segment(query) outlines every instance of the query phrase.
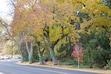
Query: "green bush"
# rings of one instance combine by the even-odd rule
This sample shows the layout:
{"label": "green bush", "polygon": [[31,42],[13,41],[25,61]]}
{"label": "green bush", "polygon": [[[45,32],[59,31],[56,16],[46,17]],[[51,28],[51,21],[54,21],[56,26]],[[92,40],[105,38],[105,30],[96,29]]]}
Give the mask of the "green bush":
{"label": "green bush", "polygon": [[84,64],[89,65],[89,67],[97,67],[102,68],[107,64],[107,60],[110,60],[111,56],[111,50],[99,49],[86,49],[84,52]]}

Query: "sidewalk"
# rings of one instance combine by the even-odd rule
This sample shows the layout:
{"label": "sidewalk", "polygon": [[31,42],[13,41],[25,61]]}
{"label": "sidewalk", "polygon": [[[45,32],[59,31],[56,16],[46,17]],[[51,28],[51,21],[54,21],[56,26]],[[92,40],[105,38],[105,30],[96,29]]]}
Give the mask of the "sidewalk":
{"label": "sidewalk", "polygon": [[59,65],[55,66],[51,64],[47,63],[44,65],[40,65],[36,63],[34,63],[30,64],[25,62],[26,63],[17,62],[17,64],[24,65],[37,66],[39,66],[51,68],[56,68],[70,70],[74,70],[88,72],[94,72],[100,74],[111,74],[111,70],[103,70],[89,69],[80,69],[69,67],[71,66]]}

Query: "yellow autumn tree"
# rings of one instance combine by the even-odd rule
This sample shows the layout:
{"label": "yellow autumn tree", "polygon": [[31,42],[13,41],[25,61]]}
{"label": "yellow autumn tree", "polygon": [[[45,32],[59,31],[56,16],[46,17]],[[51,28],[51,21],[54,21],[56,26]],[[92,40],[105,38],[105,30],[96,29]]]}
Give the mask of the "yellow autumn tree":
{"label": "yellow autumn tree", "polygon": [[74,1],[76,0],[71,0],[72,4],[73,2],[74,7],[76,7],[76,12],[80,13],[84,13],[88,15],[89,19],[87,19],[83,18],[83,21],[80,26],[81,26],[81,28],[80,32],[84,34],[85,33],[90,34],[94,31],[96,31],[96,35],[97,34],[101,32],[106,32],[106,34],[110,41],[111,43],[110,37],[111,39],[111,19],[110,21],[111,15],[111,9],[107,6],[105,2],[102,1],[104,0],[78,0]]}
{"label": "yellow autumn tree", "polygon": [[[54,64],[56,64],[57,61],[53,58],[55,58],[54,52],[54,48],[51,47],[54,46],[59,42],[60,39],[61,41],[61,38],[65,38],[63,37],[68,36],[70,37],[72,42],[75,43],[76,43],[78,37],[79,38],[77,31],[76,32],[74,24],[71,23],[71,20],[73,20],[77,22],[79,22],[79,18],[74,15],[75,11],[76,13],[76,8],[71,4],[72,3],[66,0],[67,1],[62,0],[64,1],[56,0],[58,1],[54,0],[56,1],[48,0],[42,1],[39,3],[34,3],[34,0],[28,0],[30,1],[24,0],[25,1],[17,0],[17,2],[18,2],[16,7],[15,12],[14,20],[12,26],[12,32],[15,32],[15,35],[19,35],[22,31],[24,33],[24,38],[28,36],[25,36],[26,35],[32,34],[37,36],[40,40],[41,39],[40,35],[44,35],[45,36],[48,43],[49,45],[50,43],[49,50],[50,48],[50,53],[52,57],[53,60],[55,60]],[[57,32],[54,34],[52,33]]]}

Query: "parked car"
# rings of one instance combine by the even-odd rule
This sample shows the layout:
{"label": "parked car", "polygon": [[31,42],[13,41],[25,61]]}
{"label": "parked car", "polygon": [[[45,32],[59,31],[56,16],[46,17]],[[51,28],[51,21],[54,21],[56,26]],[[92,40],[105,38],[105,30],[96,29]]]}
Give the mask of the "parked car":
{"label": "parked car", "polygon": [[0,56],[0,60],[6,60],[10,58],[11,57],[5,56]]}

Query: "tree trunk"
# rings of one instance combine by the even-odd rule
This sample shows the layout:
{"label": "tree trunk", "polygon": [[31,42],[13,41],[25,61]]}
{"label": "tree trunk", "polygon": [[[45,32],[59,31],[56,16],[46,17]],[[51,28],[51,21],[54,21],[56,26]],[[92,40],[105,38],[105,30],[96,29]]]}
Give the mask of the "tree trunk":
{"label": "tree trunk", "polygon": [[28,57],[29,63],[32,63],[33,55],[33,47],[32,42],[29,42],[29,46],[28,47],[28,42],[26,42],[26,48],[28,53]]}
{"label": "tree trunk", "polygon": [[50,38],[50,33],[48,25],[44,30],[46,33],[44,33],[44,35],[46,39],[47,43],[50,53],[51,57],[53,61],[54,66],[55,65],[58,65],[58,62],[56,56],[54,52],[54,47],[58,42],[60,39],[58,39],[55,43],[51,45]]}
{"label": "tree trunk", "polygon": [[41,65],[44,64],[43,57],[41,54],[39,57],[39,61]]}
{"label": "tree trunk", "polygon": [[33,58],[31,52],[28,57],[29,61],[29,63],[32,63],[33,62],[32,59]]}
{"label": "tree trunk", "polygon": [[40,64],[44,64],[43,57],[44,49],[41,53],[40,48],[40,46],[38,46],[39,56],[39,60]]}
{"label": "tree trunk", "polygon": [[32,42],[30,42],[30,46],[29,55],[29,63],[32,63],[33,61],[33,46]]}
{"label": "tree trunk", "polygon": [[53,48],[50,47],[49,49],[51,57],[53,61],[54,66],[55,65],[58,65],[58,62],[55,54]]}
{"label": "tree trunk", "polygon": [[22,53],[21,58],[21,62],[24,62],[23,50],[22,51],[23,47],[23,42],[20,46],[20,49],[19,49],[21,52]]}

